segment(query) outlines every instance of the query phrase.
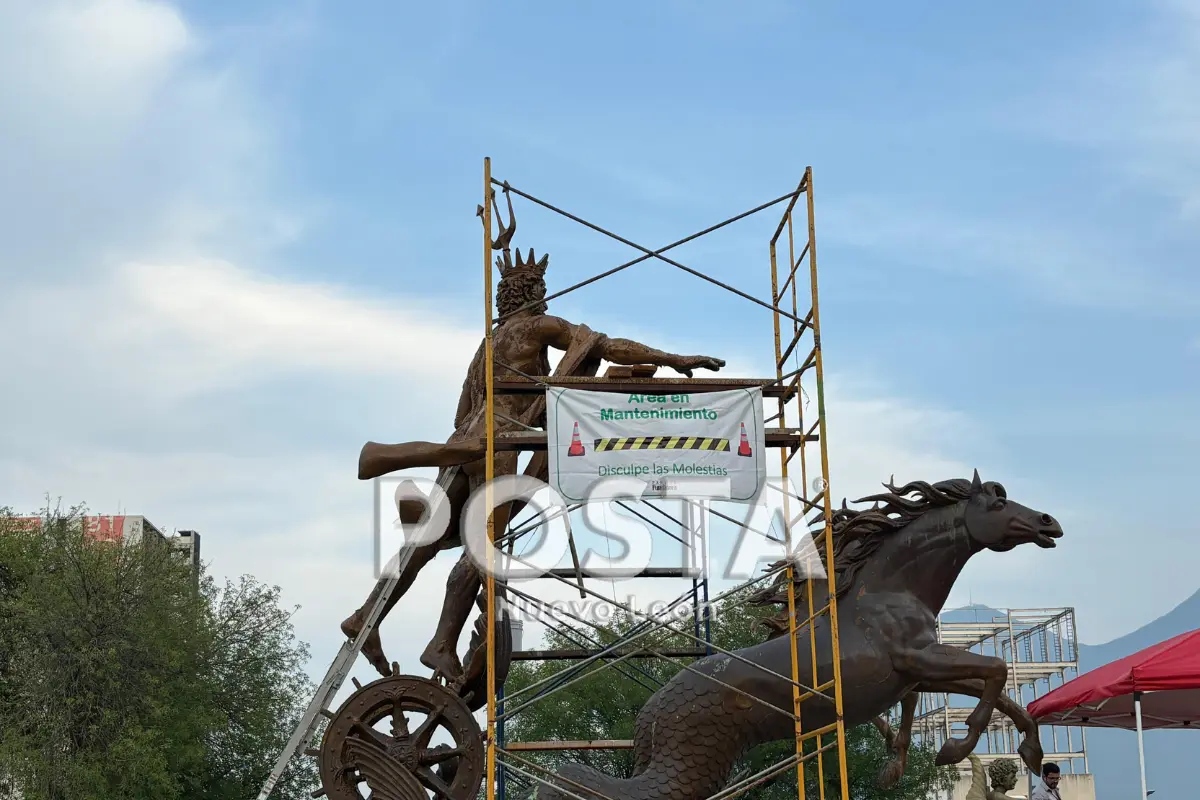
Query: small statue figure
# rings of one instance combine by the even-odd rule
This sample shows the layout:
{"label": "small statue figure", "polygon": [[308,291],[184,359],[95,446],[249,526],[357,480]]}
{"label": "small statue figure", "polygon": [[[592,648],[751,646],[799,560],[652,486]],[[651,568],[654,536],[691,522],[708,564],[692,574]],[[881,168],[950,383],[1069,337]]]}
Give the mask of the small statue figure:
{"label": "small statue figure", "polygon": [[[974,754],[970,754],[968,758],[972,769],[972,783],[966,794],[966,800],[1013,800],[1007,793],[1016,787],[1018,768],[1014,759],[1000,759],[993,762],[985,770],[980,759]],[[990,778],[991,790],[987,789]]]}

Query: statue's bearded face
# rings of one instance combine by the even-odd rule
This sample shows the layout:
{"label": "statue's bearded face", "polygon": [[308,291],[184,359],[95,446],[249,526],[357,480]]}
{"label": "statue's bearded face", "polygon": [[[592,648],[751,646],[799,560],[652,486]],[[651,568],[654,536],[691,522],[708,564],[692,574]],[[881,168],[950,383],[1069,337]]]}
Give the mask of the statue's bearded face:
{"label": "statue's bearded face", "polygon": [[545,313],[548,305],[543,300],[546,295],[546,285],[543,273],[535,270],[516,270],[502,277],[498,284],[496,301],[499,314],[503,316],[535,301],[543,301],[527,309],[528,313],[537,314]]}

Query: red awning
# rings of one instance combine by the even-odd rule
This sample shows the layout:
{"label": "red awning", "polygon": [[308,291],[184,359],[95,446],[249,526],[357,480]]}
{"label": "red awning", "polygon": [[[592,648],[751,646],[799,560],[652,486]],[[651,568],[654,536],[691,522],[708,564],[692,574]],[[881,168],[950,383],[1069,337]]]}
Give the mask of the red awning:
{"label": "red awning", "polygon": [[1200,727],[1200,628],[1152,646],[1132,655],[1085,673],[1031,703],[1027,710],[1041,724],[1059,724],[1136,729],[1133,693],[1142,692],[1142,727],[1148,729]]}

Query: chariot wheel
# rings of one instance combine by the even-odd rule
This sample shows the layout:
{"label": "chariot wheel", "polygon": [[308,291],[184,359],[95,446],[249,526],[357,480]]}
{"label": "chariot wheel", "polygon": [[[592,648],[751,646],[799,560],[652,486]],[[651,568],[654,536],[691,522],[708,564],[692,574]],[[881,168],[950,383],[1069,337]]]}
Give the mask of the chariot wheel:
{"label": "chariot wheel", "polygon": [[[484,773],[484,750],[481,730],[465,702],[450,689],[424,678],[400,674],[394,665],[393,675],[360,687],[331,717],[320,747],[319,764],[323,790],[329,800],[432,800],[475,800]],[[436,745],[431,742],[439,731],[449,735],[450,742]],[[382,722],[387,723],[384,730],[374,727]]]}

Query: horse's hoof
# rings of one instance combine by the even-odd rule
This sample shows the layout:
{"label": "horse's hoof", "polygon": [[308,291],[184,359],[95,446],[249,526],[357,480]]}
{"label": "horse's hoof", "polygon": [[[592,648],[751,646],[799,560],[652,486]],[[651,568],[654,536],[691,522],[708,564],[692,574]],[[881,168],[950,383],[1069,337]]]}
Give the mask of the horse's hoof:
{"label": "horse's hoof", "polygon": [[1044,753],[1041,744],[1036,740],[1027,738],[1018,746],[1018,753],[1032,774],[1040,775]]}
{"label": "horse's hoof", "polygon": [[892,788],[899,782],[903,775],[903,766],[898,759],[893,759],[886,764],[877,777],[877,786],[881,789],[886,791]]}
{"label": "horse's hoof", "polygon": [[935,760],[936,766],[945,766],[959,763],[968,756],[974,746],[965,739],[957,738],[948,740],[939,751]]}

